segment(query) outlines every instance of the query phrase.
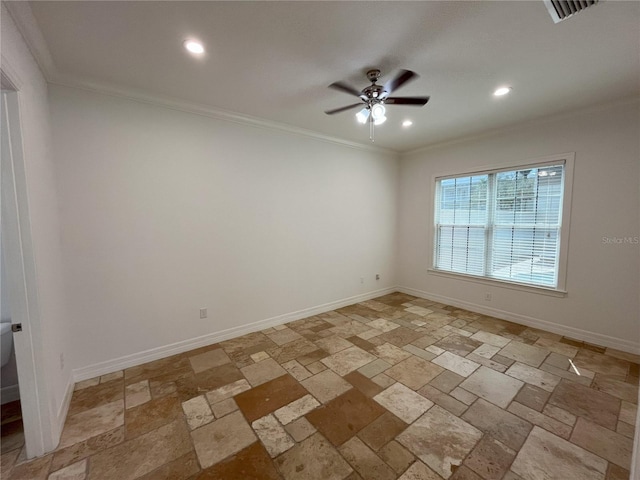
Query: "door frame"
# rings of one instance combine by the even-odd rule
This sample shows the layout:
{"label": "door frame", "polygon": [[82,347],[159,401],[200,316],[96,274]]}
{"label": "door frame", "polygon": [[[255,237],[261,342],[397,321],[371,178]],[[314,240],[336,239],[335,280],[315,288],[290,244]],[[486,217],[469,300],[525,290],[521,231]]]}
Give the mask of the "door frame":
{"label": "door frame", "polygon": [[2,150],[0,170],[1,235],[6,269],[6,280],[9,293],[12,324],[22,323],[22,331],[14,334],[14,347],[17,364],[27,459],[40,456],[54,449],[58,442],[57,433],[53,426],[54,416],[49,398],[42,339],[42,331],[37,284],[37,272],[31,232],[25,158],[22,132],[20,80],[3,57],[0,72],[2,91],[1,96],[0,121],[3,125],[0,144]]}

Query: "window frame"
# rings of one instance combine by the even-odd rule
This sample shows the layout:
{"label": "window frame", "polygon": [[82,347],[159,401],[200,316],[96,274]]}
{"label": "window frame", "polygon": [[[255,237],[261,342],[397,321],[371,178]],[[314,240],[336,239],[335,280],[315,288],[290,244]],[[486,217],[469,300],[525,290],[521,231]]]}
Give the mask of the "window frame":
{"label": "window frame", "polygon": [[[572,193],[575,158],[575,152],[560,154],[525,160],[520,162],[510,162],[502,164],[485,166],[464,170],[460,169],[432,175],[431,182],[432,191],[429,197],[429,211],[428,238],[431,243],[429,265],[426,272],[431,275],[517,290],[562,297],[566,296],[567,292],[566,288],[567,278],[569,238]],[[498,173],[500,172],[548,166],[559,162],[564,162],[564,179],[561,216],[559,253],[558,260],[558,278],[556,287],[542,286],[515,282],[488,277],[447,271],[435,268],[437,248],[437,234],[435,222],[436,210],[437,181],[448,178]]]}

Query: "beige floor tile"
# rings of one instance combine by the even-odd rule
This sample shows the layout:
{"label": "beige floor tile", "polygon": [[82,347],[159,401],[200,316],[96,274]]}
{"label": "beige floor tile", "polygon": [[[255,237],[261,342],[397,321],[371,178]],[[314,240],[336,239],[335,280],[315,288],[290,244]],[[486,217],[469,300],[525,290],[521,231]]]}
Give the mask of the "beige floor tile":
{"label": "beige floor tile", "polygon": [[281,365],[291,375],[297,380],[300,381],[310,377],[312,374],[303,366],[296,360],[292,360]]}
{"label": "beige floor tile", "polygon": [[540,347],[560,355],[570,358],[574,358],[577,353],[579,349],[576,347],[562,343],[546,338],[539,338],[534,344],[534,346]]}
{"label": "beige floor tile", "polygon": [[535,367],[539,367],[550,352],[548,350],[519,342],[513,341],[500,350],[499,354],[504,357]]}
{"label": "beige floor tile", "polygon": [[621,408],[619,416],[619,420],[631,425],[636,425],[637,419],[637,412],[638,406],[626,401],[622,401]]}
{"label": "beige floor tile", "polygon": [[482,399],[478,399],[462,416],[463,419],[501,442],[510,448],[516,450],[520,449],[532,428],[532,424]]}
{"label": "beige floor tile", "polygon": [[400,383],[396,383],[374,397],[374,400],[406,423],[412,423],[425,412],[435,404],[427,399]]}
{"label": "beige floor tile", "polygon": [[192,450],[191,444],[186,426],[182,420],[177,420],[171,423],[116,446],[110,449],[99,452],[90,459],[90,480],[132,480],[147,474],[159,467],[178,458]]}
{"label": "beige floor tile", "polygon": [[330,443],[320,434],[316,433],[280,456],[276,460],[276,465],[285,480],[301,480],[300,472],[304,471],[304,480],[344,480],[353,470],[349,465]]}
{"label": "beige floor tile", "polygon": [[542,413],[563,423],[567,425],[572,426],[576,424],[577,417],[563,409],[551,404],[547,404],[544,408]]}
{"label": "beige floor tile", "polygon": [[486,367],[482,366],[460,384],[460,387],[505,409],[518,392],[524,383],[521,381],[495,371]]}
{"label": "beige floor tile", "polygon": [[[502,348],[506,346],[511,340],[507,338],[491,333],[487,332],[481,330],[472,335],[471,338],[478,341],[491,346],[496,347]],[[494,354],[498,352],[496,351]]]}
{"label": "beige floor tile", "polygon": [[568,440],[571,435],[572,428],[568,425],[514,401],[509,406],[508,411],[527,421],[544,429],[566,440]]}
{"label": "beige floor tile", "polygon": [[533,385],[525,384],[520,390],[514,399],[516,401],[528,407],[537,411],[542,411],[551,393]]}
{"label": "beige floor tile", "polygon": [[216,403],[210,406],[214,415],[217,419],[221,418],[226,415],[235,411],[239,408],[237,404],[233,398],[229,398]]}
{"label": "beige floor tile", "polygon": [[594,379],[592,385],[593,389],[604,392],[625,401],[636,404],[638,403],[638,386],[627,383],[620,377],[616,377],[607,375],[597,374]]}
{"label": "beige floor tile", "polygon": [[419,461],[417,461],[407,469],[407,471],[397,480],[441,480],[441,477],[423,463]]}
{"label": "beige floor tile", "polygon": [[388,332],[397,328],[401,326],[400,325],[391,321],[383,319],[377,319],[366,323],[370,328],[378,330],[384,333]]}
{"label": "beige floor tile", "polygon": [[260,385],[283,375],[287,373],[285,369],[272,358],[269,358],[240,369],[242,373],[253,387]]}
{"label": "beige floor tile", "polygon": [[364,478],[369,478],[379,480],[396,480],[396,473],[357,437],[353,437],[342,445],[339,450],[342,455],[357,472]]}
{"label": "beige floor tile", "polygon": [[629,362],[609,355],[600,354],[586,349],[582,348],[576,355],[572,362],[580,369],[585,368],[594,372],[606,375],[614,375],[623,376],[627,374],[629,369]]}
{"label": "beige floor tile", "polygon": [[412,389],[416,390],[420,388],[443,372],[443,368],[421,358],[411,356],[384,372],[385,374]]}
{"label": "beige floor tile", "polygon": [[452,474],[452,466],[459,466],[483,435],[481,431],[436,405],[423,415],[398,436],[398,441],[427,465],[437,473],[447,480]]}
{"label": "beige floor tile", "polygon": [[182,408],[184,412],[188,426],[192,430],[207,424],[214,420],[214,416],[208,403],[204,395],[196,397],[182,403]]}
{"label": "beige floor tile", "polygon": [[304,417],[302,417],[285,426],[285,429],[291,436],[296,442],[301,442],[313,434],[317,431],[315,427]]}
{"label": "beige floor tile", "polygon": [[555,389],[549,400],[549,404],[559,407],[577,416],[581,416],[593,421],[607,428],[614,430],[616,425],[621,404],[620,400],[607,394],[567,380],[562,380]]}
{"label": "beige floor tile", "polygon": [[339,396],[343,393],[352,388],[351,384],[331,370],[326,370],[300,382],[316,399],[323,403],[325,403]]}
{"label": "beige floor tile", "polygon": [[276,331],[268,335],[267,335],[272,341],[278,345],[283,345],[297,340],[302,339],[302,336],[293,330],[289,328],[283,328]]}
{"label": "beige floor tile", "polygon": [[49,475],[48,480],[85,480],[87,472],[87,461],[86,459],[68,466]]}
{"label": "beige floor tile", "polygon": [[377,359],[375,356],[355,346],[339,352],[321,360],[326,366],[341,376],[343,376]]}
{"label": "beige floor tile", "polygon": [[477,400],[478,396],[460,387],[456,387],[450,392],[450,396],[455,399],[467,405],[471,405]]}
{"label": "beige floor tile", "polygon": [[396,346],[389,343],[385,343],[378,346],[371,352],[375,355],[380,359],[392,365],[394,365],[410,357],[412,355],[401,348]]}
{"label": "beige floor tile", "polygon": [[377,359],[359,368],[357,371],[368,378],[371,378],[389,369],[393,365],[381,359]]}
{"label": "beige floor tile", "polygon": [[551,393],[560,381],[560,377],[522,363],[515,362],[504,374],[520,380],[526,383],[540,388]]}
{"label": "beige floor tile", "polygon": [[67,418],[58,448],[63,448],[86,440],[114,429],[124,424],[124,403],[121,399],[114,402],[82,412]]}
{"label": "beige floor tile", "polygon": [[126,386],[125,391],[125,404],[127,409],[129,409],[145,403],[151,400],[151,395],[148,380],[144,380],[139,382],[132,384]]}
{"label": "beige floor tile", "polygon": [[253,422],[252,427],[255,432],[269,454],[273,458],[285,452],[294,446],[295,442],[285,430],[284,428],[272,414],[270,414]]}
{"label": "beige floor tile", "polygon": [[400,474],[406,470],[415,460],[415,456],[395,440],[388,443],[377,452],[380,458],[388,464],[396,473]]}
{"label": "beige floor tile", "polygon": [[472,353],[479,356],[487,359],[491,359],[500,349],[500,347],[492,345],[487,343],[483,343],[482,345],[475,349]]}
{"label": "beige floor tile", "polygon": [[633,445],[633,440],[594,423],[583,418],[579,417],[569,441],[623,468],[629,468],[631,461]]}
{"label": "beige floor tile", "polygon": [[591,480],[604,480],[607,466],[607,462],[601,458],[538,427],[534,427],[533,431],[520,451],[510,469],[524,480],[538,480],[542,478],[550,480],[566,480],[570,479]]}
{"label": "beige floor tile", "polygon": [[276,410],[274,413],[277,419],[284,425],[286,425],[299,418],[320,406],[320,404],[312,395],[305,395],[305,396],[292,402],[289,404]]}
{"label": "beige floor tile", "polygon": [[261,351],[250,355],[250,358],[256,363],[266,359],[270,358],[269,354],[265,351]]}
{"label": "beige floor tile", "polygon": [[215,349],[190,357],[189,358],[190,363],[193,370],[196,374],[211,368],[217,367],[232,362],[223,349]]}
{"label": "beige floor tile", "polygon": [[317,340],[315,343],[316,345],[332,355],[353,346],[353,344],[345,339],[339,336],[335,335],[331,335],[331,336]]}
{"label": "beige floor tile", "polygon": [[441,366],[463,377],[467,377],[480,367],[479,364],[450,352],[445,352],[432,360],[432,363]]}
{"label": "beige floor tile", "polygon": [[241,412],[237,411],[211,423],[191,432],[191,435],[198,458],[202,468],[207,468],[217,463],[225,458],[238,452],[257,440],[253,431],[243,416]]}
{"label": "beige floor tile", "polygon": [[479,475],[486,480],[501,480],[515,457],[515,452],[500,442],[488,435],[485,435],[476,446],[464,461],[464,465]]}
{"label": "beige floor tile", "polygon": [[251,387],[247,380],[241,379],[227,385],[218,388],[206,394],[206,397],[210,404],[214,404],[221,401],[232,397],[238,394],[250,389]]}

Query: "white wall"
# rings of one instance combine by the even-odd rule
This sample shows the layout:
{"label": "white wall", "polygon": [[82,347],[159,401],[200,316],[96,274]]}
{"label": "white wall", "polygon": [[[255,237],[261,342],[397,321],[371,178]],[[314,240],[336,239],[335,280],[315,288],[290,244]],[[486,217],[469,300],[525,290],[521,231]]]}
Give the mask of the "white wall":
{"label": "white wall", "polygon": [[[42,408],[49,410],[50,414],[44,417],[53,424],[43,426],[44,448],[49,449],[56,445],[60,427],[59,420],[64,420],[65,397],[71,384],[71,373],[68,364],[61,368],[59,357],[69,349],[71,338],[62,279],[62,262],[57,198],[49,123],[49,111],[46,82],[3,2],[1,16],[2,69],[17,86],[24,151],[24,170],[20,172],[21,183],[17,187],[19,196],[27,200],[22,206],[28,206],[29,228],[22,231],[24,242],[27,237],[33,247],[25,253],[25,259],[34,275],[31,307],[35,306],[29,313],[33,321],[31,332],[33,354],[43,371],[37,373],[44,388],[39,392],[42,397],[38,399]],[[25,429],[30,428],[27,424],[35,419],[25,417]]]}
{"label": "white wall", "polygon": [[[308,137],[232,123],[152,105],[61,86],[50,86],[51,113],[62,217],[65,275],[75,339],[72,364],[86,374],[115,366],[111,360],[395,285],[395,239],[397,195],[397,156],[347,147]],[[200,307],[207,307],[209,319],[199,320]],[[375,273],[381,273],[381,281],[374,281]]]}
{"label": "white wall", "polygon": [[[531,124],[485,137],[423,150],[403,156],[400,163],[399,240],[399,284],[435,297],[443,298],[468,308],[526,321],[545,320],[547,328],[600,343],[610,341],[622,348],[639,348],[638,305],[640,245],[605,245],[601,237],[634,237],[640,235],[638,194],[640,157],[638,135],[640,128],[638,102],[629,102]],[[428,274],[433,243],[427,232],[433,193],[432,176],[443,172],[468,171],[480,166],[505,164],[567,152],[575,152],[575,167],[568,261],[567,297],[559,298]],[[484,292],[492,292],[492,302],[484,302]]]}

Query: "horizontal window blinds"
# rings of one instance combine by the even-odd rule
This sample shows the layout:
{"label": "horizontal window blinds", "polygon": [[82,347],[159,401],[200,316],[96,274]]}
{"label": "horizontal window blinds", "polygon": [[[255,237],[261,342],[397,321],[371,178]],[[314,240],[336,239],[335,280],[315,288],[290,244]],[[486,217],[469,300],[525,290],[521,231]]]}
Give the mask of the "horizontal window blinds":
{"label": "horizontal window blinds", "polygon": [[548,287],[557,287],[564,172],[564,164],[545,165],[539,167],[533,166],[510,171],[500,171],[441,179],[436,180],[435,237],[434,267],[439,270],[497,279],[517,283]]}

